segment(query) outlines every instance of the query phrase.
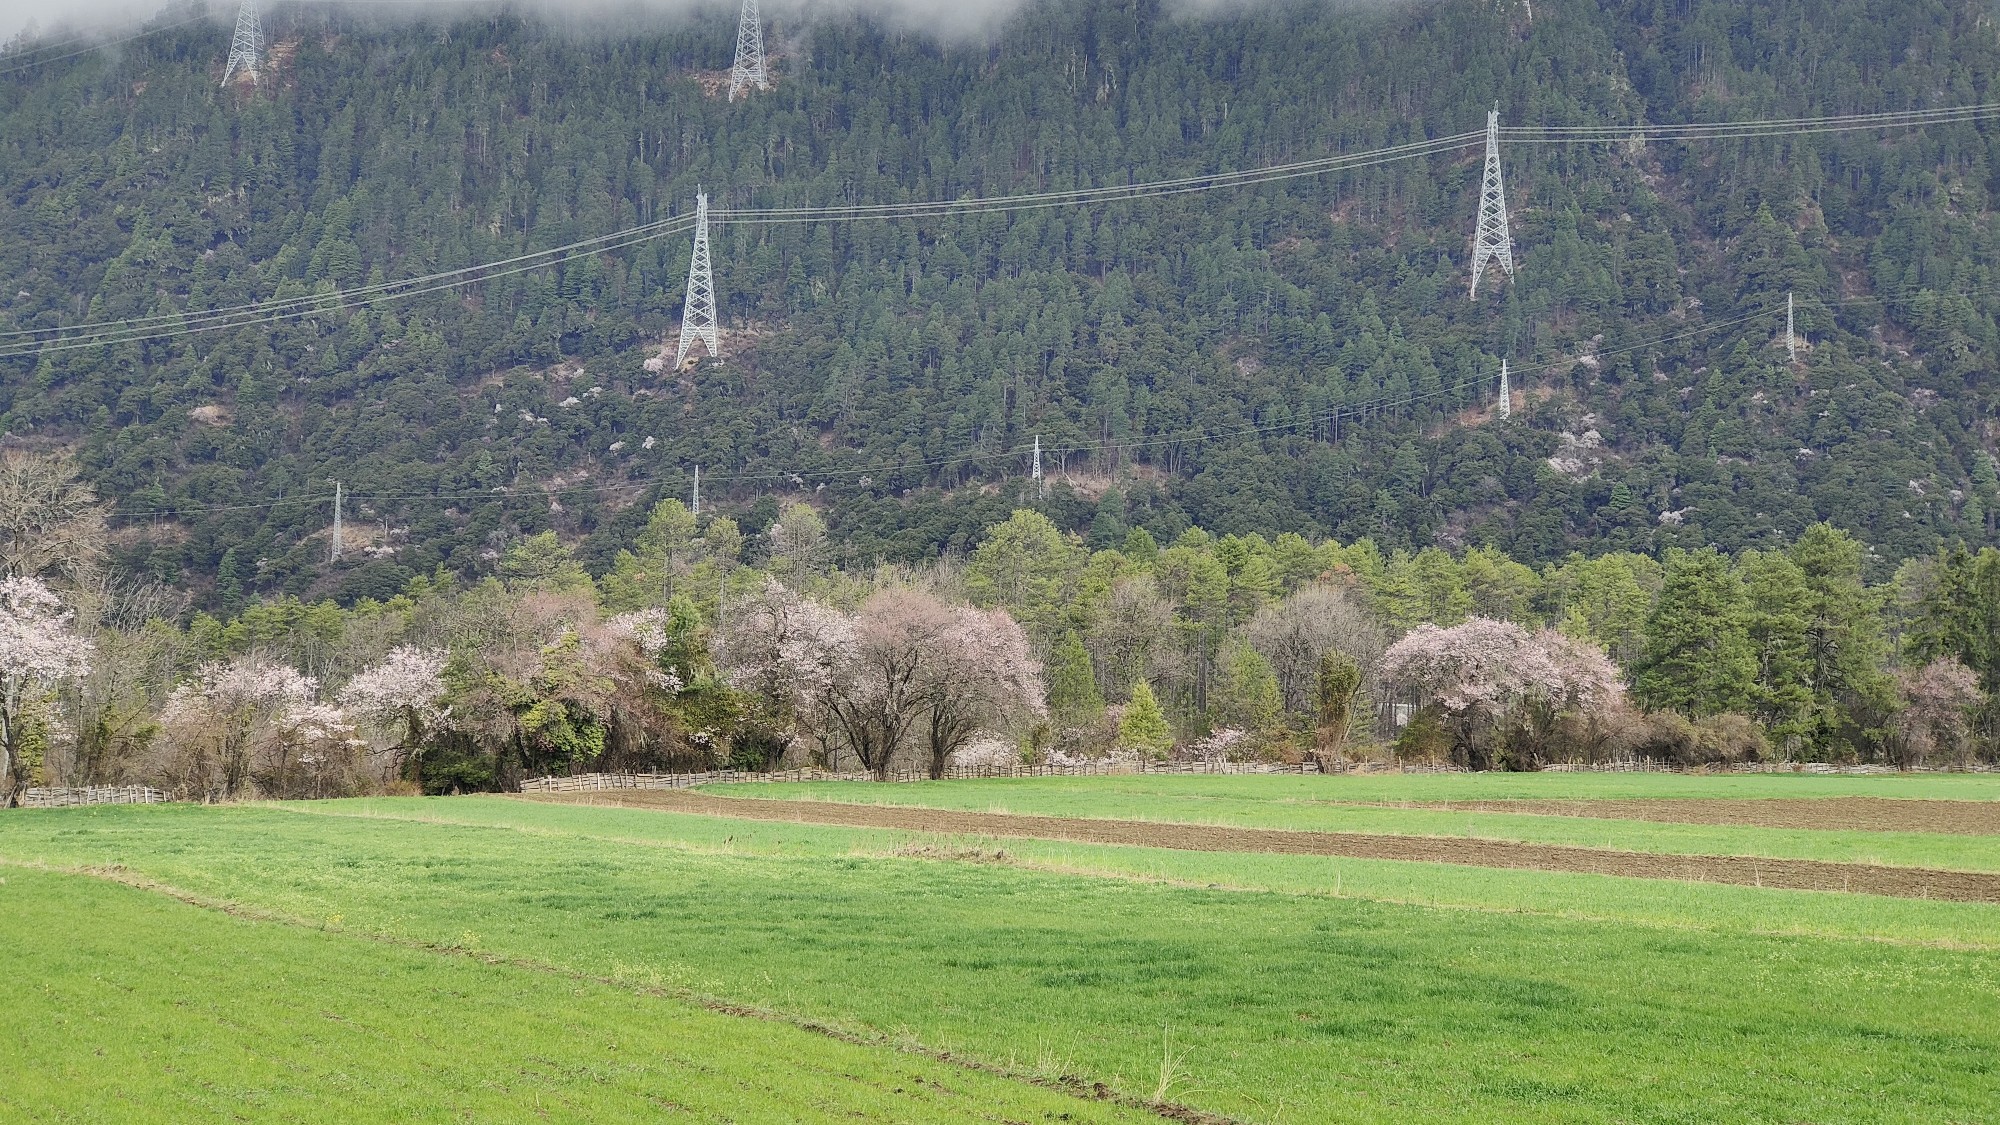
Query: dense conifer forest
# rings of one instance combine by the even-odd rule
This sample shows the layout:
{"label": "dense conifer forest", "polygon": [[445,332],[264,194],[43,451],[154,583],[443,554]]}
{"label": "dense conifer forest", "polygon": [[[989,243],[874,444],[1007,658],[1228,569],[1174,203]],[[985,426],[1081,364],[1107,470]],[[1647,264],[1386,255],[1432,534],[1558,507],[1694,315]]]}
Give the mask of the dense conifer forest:
{"label": "dense conifer forest", "polygon": [[[386,597],[439,568],[473,578],[523,537],[551,529],[602,571],[661,496],[686,496],[699,463],[709,506],[739,516],[754,545],[783,502],[812,501],[851,564],[962,553],[1024,499],[1096,547],[1121,544],[1128,529],[1371,539],[1384,549],[1489,546],[1535,566],[1581,551],[1776,547],[1825,519],[1863,542],[1872,579],[1950,543],[1995,543],[1995,136],[1989,124],[1690,142],[1506,145],[1518,275],[1465,296],[1480,151],[1135,202],[912,220],[716,226],[724,358],[682,373],[652,360],[674,342],[689,253],[685,232],[400,299],[191,334],[187,319],[104,346],[41,330],[330,293],[508,258],[686,214],[699,187],[722,209],[993,197],[1253,168],[1478,130],[1495,102],[1507,126],[1747,121],[1989,102],[2000,40],[1986,2],[1561,0],[1340,5],[1274,2],[1193,15],[1143,0],[1032,3],[985,33],[941,36],[857,16],[773,19],[774,90],[732,103],[718,94],[733,42],[733,10],[568,22],[471,8],[400,20],[307,4],[266,14],[270,59],[260,84],[220,86],[227,12],[94,53],[0,72],[0,332],[0,428],[16,446],[75,445],[113,513],[120,561],[224,611],[258,596]],[[328,563],[333,479],[350,494],[345,558]],[[1500,360],[1512,362],[1517,410],[1503,424],[1491,410]],[[1054,485],[1045,499],[1022,488],[1037,435]],[[1788,292],[1807,345],[1794,363],[1781,345]]]}

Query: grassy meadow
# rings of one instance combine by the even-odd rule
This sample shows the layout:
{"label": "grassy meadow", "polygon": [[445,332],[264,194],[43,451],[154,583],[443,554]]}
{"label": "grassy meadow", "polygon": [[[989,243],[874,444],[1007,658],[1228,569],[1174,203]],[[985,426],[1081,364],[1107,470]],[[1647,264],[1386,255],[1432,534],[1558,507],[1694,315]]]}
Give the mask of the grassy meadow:
{"label": "grassy meadow", "polygon": [[[0,816],[0,931],[37,966],[47,999],[31,1002],[14,1033],[77,1070],[51,1120],[121,1119],[117,1090],[134,1089],[147,1104],[194,1105],[240,1070],[249,1119],[288,1119],[353,1082],[370,1084],[377,1119],[431,1087],[438,1118],[502,1119],[535,1090],[558,1118],[610,1120],[646,1095],[685,1107],[685,1120],[809,1120],[790,1109],[837,1073],[856,1120],[951,1120],[952,1106],[991,1107],[991,1120],[1108,1119],[1138,1110],[1072,1099],[1025,1081],[1060,1076],[1104,1084],[1135,1104],[1162,1098],[1247,1121],[1975,1121],[2000,1102],[2000,907],[1370,860],[1181,852],[745,821],[488,797],[249,806],[74,809]],[[376,1010],[365,1042],[302,1018],[269,1035],[251,1015],[307,1011],[350,979],[351,1011]],[[72,996],[96,997],[129,1042],[96,1057]],[[43,1104],[47,1066],[23,1063],[0,1079],[1,1106]],[[1107,782],[1205,783],[1234,799],[1295,778],[1111,778]],[[918,1106],[895,1077],[923,1066],[964,1099]],[[165,1035],[214,1074],[164,1070],[149,1038]],[[967,799],[1019,809],[1015,783],[958,783]],[[423,1012],[451,1019],[466,1066],[445,1059]],[[750,1062],[762,1050],[803,1059],[797,1084]],[[1013,1077],[961,1071],[906,1048],[973,1058]],[[166,887],[206,908],[106,882],[88,870]],[[563,1023],[617,1029],[617,1056],[590,1034],[561,1034]],[[778,1022],[715,1013],[715,1002],[780,1014]],[[266,1073],[226,1065],[242,1051],[261,1052]],[[107,966],[152,988],[99,986]],[[801,1021],[841,1029],[850,1042],[799,1031]],[[380,1078],[341,1060],[384,1056]]]}
{"label": "grassy meadow", "polygon": [[243,919],[103,879],[12,868],[0,886],[0,942],[29,977],[14,983],[0,1027],[0,1119],[12,1122],[172,1123],[208,1120],[331,1122],[836,1122],[1141,1121],[1154,1115],[972,1071],[918,1055],[843,1042],[779,1021],[748,1019],[575,976],[365,939],[324,928]]}

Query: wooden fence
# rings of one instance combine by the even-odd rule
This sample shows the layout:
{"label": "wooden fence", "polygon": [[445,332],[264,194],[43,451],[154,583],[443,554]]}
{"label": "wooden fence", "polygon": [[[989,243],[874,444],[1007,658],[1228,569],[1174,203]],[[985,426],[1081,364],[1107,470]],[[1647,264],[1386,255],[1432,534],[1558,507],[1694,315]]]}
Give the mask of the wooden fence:
{"label": "wooden fence", "polygon": [[[1420,774],[1473,772],[1459,766],[1442,763],[1409,762],[1390,764],[1348,761],[1293,764],[1188,761],[1180,762],[1113,761],[1105,760],[1058,765],[950,767],[943,772],[943,780],[1152,774],[1191,775],[1298,775],[1373,772]],[[675,774],[587,774],[524,780],[520,791],[560,793],[632,789],[680,789],[712,783],[758,783],[836,781],[909,783],[932,780],[927,770],[897,770],[880,779],[875,774],[799,769],[766,773],[728,770]],[[1626,759],[1594,763],[1549,763],[1541,768],[1550,772],[1734,773],[1891,774],[1902,772],[1993,772],[1991,767],[1934,767],[1905,771],[1880,765],[1846,766],[1818,763],[1747,763],[1690,767],[1641,759]]]}
{"label": "wooden fence", "polygon": [[142,786],[109,787],[27,788],[22,793],[21,806],[29,808],[51,808],[113,804],[151,804],[164,802],[165,797],[159,790]]}
{"label": "wooden fence", "polygon": [[[628,789],[679,789],[714,783],[752,783],[842,781],[907,783],[933,780],[928,770],[897,770],[882,779],[871,773],[840,773],[802,768],[765,773],[729,770],[676,774],[588,774],[528,779],[522,782],[520,792],[583,792]],[[953,780],[1130,774],[1309,774],[1321,772],[1315,764],[1200,762],[1117,762],[1105,761],[1061,765],[949,767],[943,772],[943,780]]]}

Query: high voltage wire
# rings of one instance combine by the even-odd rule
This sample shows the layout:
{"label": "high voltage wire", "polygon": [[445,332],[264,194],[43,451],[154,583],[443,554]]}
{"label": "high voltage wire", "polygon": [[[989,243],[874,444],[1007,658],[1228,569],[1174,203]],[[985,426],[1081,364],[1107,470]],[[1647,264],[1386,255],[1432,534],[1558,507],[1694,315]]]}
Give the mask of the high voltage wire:
{"label": "high voltage wire", "polygon": [[[533,271],[586,254],[621,249],[692,229],[692,218],[677,218],[496,262],[358,288],[183,314],[173,314],[52,329],[31,329],[0,333],[0,338],[25,336],[43,332],[74,332],[89,329],[105,329],[80,338],[0,346],[0,358],[142,342],[299,318],[452,289],[466,284]],[[553,262],[538,260],[560,254]]]}
{"label": "high voltage wire", "polygon": [[[204,21],[206,15],[199,15],[151,27],[117,39],[90,42],[88,46],[63,54],[37,59],[0,69],[0,77],[13,74],[87,54],[103,48],[120,45],[167,31]],[[86,37],[77,38],[51,46],[60,46],[83,41]],[[37,47],[28,50],[39,50],[45,48]],[[6,61],[6,57],[0,57],[0,61]]]}
{"label": "high voltage wire", "polygon": [[[692,220],[677,217],[498,261],[332,293],[262,301],[214,309],[38,329],[1,331],[0,358],[152,341],[299,318],[386,300],[401,300],[475,282],[562,264],[580,256],[618,250],[688,230]],[[1384,165],[1476,146],[1481,134],[1470,132],[1367,151],[1231,172],[1219,172],[1151,182],[1000,196],[898,203],[714,210],[710,218],[718,224],[749,225],[925,219],[1120,202],[1258,184]],[[1512,127],[1500,132],[1517,143],[1597,143],[1650,139],[1668,141],[1718,140],[1916,127],[1933,124],[1974,122],[2000,116],[2000,102],[1967,106],[1820,117],[1670,125]]]}

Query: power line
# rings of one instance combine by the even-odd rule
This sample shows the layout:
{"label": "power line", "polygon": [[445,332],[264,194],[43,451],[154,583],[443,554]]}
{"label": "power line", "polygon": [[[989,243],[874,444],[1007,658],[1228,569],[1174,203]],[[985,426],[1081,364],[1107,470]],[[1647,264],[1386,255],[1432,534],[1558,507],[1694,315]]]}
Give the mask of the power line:
{"label": "power line", "polygon": [[[0,331],[0,338],[23,342],[0,346],[0,358],[172,338],[345,309],[377,300],[402,300],[462,284],[561,264],[580,256],[621,249],[688,230],[690,219],[677,217],[503,260],[340,292],[256,302],[210,310],[47,328]],[[1472,147],[1484,138],[1476,131],[1350,154],[1231,172],[1212,173],[1144,183],[999,196],[886,204],[719,210],[710,212],[711,222],[732,225],[915,219],[1088,205],[1253,185],[1416,159]],[[1680,126],[1598,126],[1501,128],[1497,135],[1526,143],[1592,143],[1663,134],[1664,139],[1703,140],[1892,128],[2000,117],[2000,102],[1946,109]],[[57,338],[46,344],[21,341],[23,337]],[[62,339],[63,334],[87,332],[82,338]]]}
{"label": "power line", "polygon": [[[204,21],[206,16],[198,15],[192,17],[148,28],[120,38],[90,42],[87,46],[62,54],[18,64],[0,70],[1,77],[36,68],[94,52],[104,48],[121,45],[164,32]],[[86,37],[79,37],[68,42],[82,42]]]}

